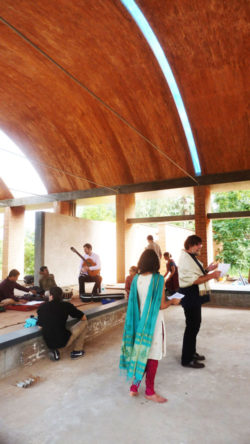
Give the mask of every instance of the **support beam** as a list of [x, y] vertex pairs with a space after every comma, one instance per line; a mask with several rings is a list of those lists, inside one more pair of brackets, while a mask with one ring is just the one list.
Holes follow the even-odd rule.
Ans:
[[228, 212], [212, 213], [208, 213], [207, 215], [208, 219], [225, 219], [242, 218], [246, 218], [250, 217], [250, 211], [232, 211]]
[[182, 177], [177, 179], [173, 179], [150, 182], [147, 182], [117, 186], [113, 186], [112, 188], [93, 188], [85, 190], [70, 191], [70, 192], [55, 193], [42, 196], [33, 196], [25, 198], [0, 200], [0, 207], [4, 207], [9, 206], [9, 207], [25, 205], [35, 205], [49, 202], [74, 200], [92, 197], [123, 194], [127, 194], [150, 191], [163, 190], [188, 187], [195, 187], [202, 185], [211, 185], [235, 182], [249, 181], [250, 175], [250, 170], [242, 170], [244, 171], [239, 171], [201, 176], [194, 177], [197, 181], [197, 186], [195, 186], [193, 180], [188, 177]]
[[[171, 222], [191, 220], [195, 220], [195, 215], [176, 215], [172, 216], [151, 217], [135, 218], [129, 218], [127, 219], [127, 223], [132, 224], [150, 223]], [[209, 213], [207, 214], [207, 218], [210, 219], [225, 219], [242, 218], [246, 218], [250, 217], [250, 211], [229, 211], [231, 212]]]
[[38, 285], [39, 281], [39, 276], [40, 266], [45, 265], [44, 262], [44, 227], [45, 213], [43, 212], [37, 212], [35, 215], [35, 268], [34, 281], [35, 285]]
[[125, 282], [125, 273], [131, 264], [129, 263], [130, 252], [133, 246], [132, 243], [132, 225], [127, 223], [127, 218], [134, 216], [135, 204], [135, 194], [129, 195], [120, 195], [116, 196], [116, 228], [117, 250], [117, 282]]
[[21, 206], [22, 207], [7, 208], [5, 209], [4, 220], [3, 250], [2, 277], [5, 278], [8, 274], [11, 269], [17, 269], [23, 278], [24, 266], [24, 223], [25, 207]]
[[207, 214], [210, 210], [210, 195], [211, 197], [210, 187], [204, 186], [194, 187], [194, 192], [195, 214], [195, 231], [196, 235], [200, 236], [202, 240], [203, 246], [201, 253], [201, 260], [205, 267], [213, 260], [212, 230], [212, 225], [211, 220], [208, 219]]
[[54, 210], [55, 213], [65, 215], [76, 217], [76, 202], [74, 201], [56, 201], [58, 202], [54, 202], [53, 206]]
[[140, 223], [138, 224], [145, 223], [152, 223], [167, 222], [180, 221], [193, 220], [195, 219], [195, 215], [176, 215], [172, 216], [168, 216], [154, 217], [132, 218], [128, 218], [126, 223], [133, 224]]

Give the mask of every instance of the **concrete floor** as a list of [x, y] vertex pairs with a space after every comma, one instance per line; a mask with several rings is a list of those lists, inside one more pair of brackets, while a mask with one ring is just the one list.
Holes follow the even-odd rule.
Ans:
[[[249, 414], [250, 410], [250, 343], [249, 339], [250, 323], [250, 311], [212, 308], [203, 308], [203, 322], [198, 341], [198, 351], [206, 355], [206, 369], [196, 370], [180, 367], [179, 362], [184, 321], [181, 307], [171, 307], [166, 312], [168, 353], [166, 358], [160, 362], [156, 380], [156, 390], [169, 398], [169, 402], [161, 405], [154, 404], [143, 397], [144, 385], [138, 398], [129, 398], [128, 393], [128, 382], [119, 374], [118, 365], [122, 331], [122, 326], [115, 328], [86, 345], [86, 357], [72, 362], [68, 356], [55, 363], [44, 359], [32, 367], [23, 369], [0, 381], [1, 404], [0, 413], [0, 444], [145, 444], [149, 443], [166, 444], [250, 444]], [[40, 376], [41, 380], [28, 389], [17, 388], [14, 383], [30, 375]]]

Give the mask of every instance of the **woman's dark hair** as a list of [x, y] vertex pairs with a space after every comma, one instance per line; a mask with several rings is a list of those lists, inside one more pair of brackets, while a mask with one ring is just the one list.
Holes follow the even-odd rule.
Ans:
[[160, 264], [159, 258], [158, 257], [154, 250], [150, 249], [146, 249], [142, 254], [138, 262], [138, 270], [140, 274], [147, 273], [145, 272], [157, 273], [159, 272]]
[[195, 245], [198, 245], [202, 243], [202, 239], [199, 236], [195, 235], [191, 235], [185, 240], [184, 244], [184, 248], [187, 250], [191, 247]]
[[172, 258], [172, 255], [168, 252], [164, 252], [163, 256], [165, 257], [163, 258]]
[[63, 299], [63, 292], [61, 288], [59, 287], [53, 287], [49, 290], [51, 297], [52, 295], [53, 301], [57, 302], [61, 302]]

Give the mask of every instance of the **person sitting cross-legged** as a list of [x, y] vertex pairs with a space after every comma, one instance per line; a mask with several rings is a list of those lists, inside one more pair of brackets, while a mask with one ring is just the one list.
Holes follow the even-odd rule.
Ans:
[[[63, 302], [63, 293], [61, 287], [52, 287], [49, 291], [50, 293], [48, 302], [46, 302], [39, 307], [37, 311], [38, 317], [38, 325], [42, 327], [42, 333], [44, 340], [50, 351], [50, 359], [56, 361], [60, 359], [60, 348], [68, 349], [73, 343], [73, 350], [71, 353], [71, 358], [74, 359], [84, 356], [85, 353], [83, 349], [87, 328], [87, 320], [86, 315], [72, 304], [68, 302]], [[70, 330], [66, 328], [66, 322], [69, 315], [74, 318], [79, 319], [79, 322], [73, 326]]]
[[25, 287], [17, 283], [20, 273], [17, 269], [12, 269], [6, 279], [3, 280], [0, 284], [0, 306], [4, 306], [21, 303], [25, 302], [25, 300], [30, 300], [32, 296], [26, 296], [18, 297], [14, 295], [14, 289], [20, 290], [26, 293], [32, 292], [34, 296], [36, 294], [36, 290], [26, 287]]

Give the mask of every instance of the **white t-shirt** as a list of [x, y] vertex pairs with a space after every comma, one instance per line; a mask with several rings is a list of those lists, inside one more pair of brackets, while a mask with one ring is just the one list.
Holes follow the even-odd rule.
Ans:
[[[101, 268], [101, 264], [100, 257], [96, 254], [93, 252], [92, 251], [91, 255], [86, 254], [83, 256], [85, 260], [90, 259], [97, 265], [93, 266], [90, 266], [89, 269], [92, 270], [100, 270]], [[87, 271], [85, 272], [82, 271], [83, 262], [85, 261], [81, 260], [80, 265], [80, 274], [83, 275], [88, 275], [88, 273]]]

